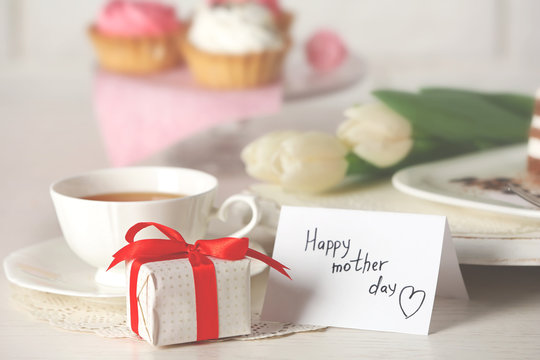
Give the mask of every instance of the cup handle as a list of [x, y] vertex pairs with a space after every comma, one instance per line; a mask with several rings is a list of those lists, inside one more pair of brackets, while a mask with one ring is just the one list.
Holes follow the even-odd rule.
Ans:
[[257, 197], [252, 195], [246, 194], [235, 194], [226, 199], [221, 206], [217, 210], [217, 216], [221, 221], [226, 222], [227, 218], [227, 214], [230, 206], [236, 202], [242, 202], [248, 205], [251, 211], [251, 217], [248, 223], [244, 227], [233, 233], [228, 236], [231, 237], [243, 237], [255, 228], [259, 223], [261, 219], [261, 210], [258, 201]]

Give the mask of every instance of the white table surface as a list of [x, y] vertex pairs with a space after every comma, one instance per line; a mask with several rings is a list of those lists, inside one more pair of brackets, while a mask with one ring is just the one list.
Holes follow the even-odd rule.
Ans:
[[[63, 331], [37, 321], [16, 309], [10, 299], [10, 287], [5, 277], [0, 277], [0, 359], [177, 359], [181, 358], [214, 359], [274, 358], [279, 359], [376, 358], [415, 359], [422, 358], [447, 359], [540, 359], [540, 267], [490, 267], [462, 265], [463, 275], [471, 297], [470, 301], [438, 299], [435, 305], [430, 336], [423, 336], [333, 328], [323, 331], [296, 334], [280, 338], [243, 342], [231, 341], [174, 346], [161, 349], [128, 339], [108, 339], [93, 335]], [[60, 232], [48, 192], [48, 185], [58, 178], [80, 172], [108, 166], [97, 125], [93, 118], [89, 79], [46, 75], [31, 77], [4, 75], [0, 82], [0, 155], [2, 165], [0, 219], [1, 226], [0, 254], [2, 258], [18, 248], [58, 236]], [[365, 97], [372, 84], [368, 81], [342, 93], [285, 105], [278, 123], [283, 127], [305, 128], [313, 127], [332, 131], [341, 120], [341, 112], [344, 107]], [[202, 145], [214, 159], [201, 167], [218, 175], [221, 185], [218, 201], [244, 188], [252, 181], [243, 174], [236, 152], [226, 153], [232, 144], [208, 144]], [[194, 161], [173, 152], [156, 156], [146, 162], [158, 164], [168, 163], [198, 167]], [[265, 273], [252, 279], [254, 306], [260, 306], [266, 278]], [[224, 131], [246, 131], [246, 141], [253, 136], [248, 123], [230, 127]], [[190, 148], [200, 146], [193, 138], [178, 146]]]

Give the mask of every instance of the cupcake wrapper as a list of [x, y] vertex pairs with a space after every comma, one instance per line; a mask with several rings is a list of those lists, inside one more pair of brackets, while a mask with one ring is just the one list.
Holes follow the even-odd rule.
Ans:
[[195, 79], [200, 85], [216, 89], [240, 89], [254, 87], [272, 82], [278, 79], [280, 75], [284, 59], [288, 49], [288, 44], [283, 49], [274, 51], [268, 51], [243, 55], [233, 55], [215, 54], [202, 51], [194, 46], [185, 38], [182, 42], [182, 49], [183, 55]]
[[145, 74], [154, 72], [169, 68], [181, 62], [181, 55], [179, 49], [179, 44], [183, 35], [183, 30], [170, 34], [164, 35], [160, 37], [139, 37], [135, 38], [115, 37], [102, 34], [93, 26], [87, 31], [94, 45], [100, 65], [106, 69], [118, 72], [137, 74]]

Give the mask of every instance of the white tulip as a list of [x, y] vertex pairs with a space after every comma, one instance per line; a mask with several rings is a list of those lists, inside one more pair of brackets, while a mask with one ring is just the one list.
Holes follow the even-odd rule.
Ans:
[[246, 172], [251, 176], [257, 179], [270, 182], [279, 183], [279, 174], [272, 168], [272, 158], [276, 153], [282, 142], [288, 138], [298, 135], [298, 132], [290, 131], [278, 131], [262, 136], [246, 146], [241, 153], [241, 157], [246, 167]]
[[283, 188], [290, 191], [315, 192], [326, 190], [340, 183], [345, 177], [348, 164], [345, 158], [348, 149], [335, 137], [329, 134], [317, 132], [310, 132], [302, 133], [290, 131], [270, 133], [256, 140], [247, 146], [242, 152], [241, 156], [246, 166], [246, 171], [255, 178], [280, 184]]
[[348, 164], [345, 158], [347, 150], [336, 137], [326, 133], [316, 132], [307, 132], [298, 134], [288, 138], [282, 142], [272, 161], [273, 167], [279, 178], [279, 182], [284, 189], [292, 191], [313, 192], [319, 192], [330, 188], [340, 183], [344, 178], [346, 174]]
[[365, 105], [351, 107], [345, 111], [345, 117], [348, 119], [340, 125], [337, 131], [338, 138], [353, 151], [356, 155], [378, 167], [388, 167], [394, 165], [406, 157], [412, 148], [413, 142], [411, 138], [412, 129], [409, 121], [386, 106], [380, 103], [373, 103]]

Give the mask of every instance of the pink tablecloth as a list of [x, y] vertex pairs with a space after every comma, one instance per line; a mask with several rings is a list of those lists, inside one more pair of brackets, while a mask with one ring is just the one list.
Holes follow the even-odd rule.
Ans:
[[94, 89], [94, 105], [97, 118], [99, 122], [106, 149], [112, 165], [121, 166], [132, 164], [164, 149], [180, 140], [216, 125], [241, 120], [249, 117], [269, 115], [279, 111], [282, 103], [282, 85], [277, 83], [249, 90], [233, 91], [217, 91], [200, 88], [193, 81], [186, 68], [147, 77], [128, 77], [96, 69]]

